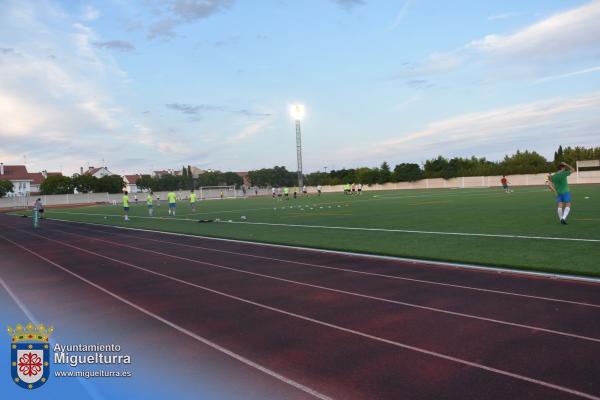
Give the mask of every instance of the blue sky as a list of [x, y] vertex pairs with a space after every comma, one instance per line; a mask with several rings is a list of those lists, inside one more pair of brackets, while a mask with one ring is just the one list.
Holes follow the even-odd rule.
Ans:
[[391, 1], [357, 0], [170, 0], [40, 1], [0, 0], [0, 160], [9, 164], [27, 162], [29, 168], [75, 172], [81, 166], [106, 164], [117, 173], [135, 173], [190, 164], [205, 168], [240, 171], [282, 164], [295, 171], [295, 133], [288, 106], [298, 101], [306, 105], [306, 118], [302, 121], [305, 171], [404, 162], [420, 162], [436, 156], [484, 156], [494, 160], [520, 149], [534, 149], [549, 157], [559, 145], [600, 145], [600, 1], [458, 1], [411, 0]]

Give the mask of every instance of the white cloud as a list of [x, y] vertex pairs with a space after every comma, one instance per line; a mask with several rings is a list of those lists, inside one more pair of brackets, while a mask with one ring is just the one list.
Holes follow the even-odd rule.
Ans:
[[237, 144], [259, 134], [272, 125], [272, 121], [270, 117], [266, 119], [252, 122], [247, 125], [234, 135], [227, 139], [227, 142], [231, 144]]
[[532, 74], [538, 74], [541, 69], [553, 67], [552, 61], [565, 61], [566, 57], [581, 59], [592, 58], [600, 54], [600, 22], [600, 0], [595, 0], [587, 4], [561, 13], [556, 14], [528, 26], [512, 34], [505, 35], [491, 34], [472, 41], [452, 51], [431, 53], [428, 58], [416, 65], [412, 65], [395, 77], [421, 76], [442, 73], [454, 70], [459, 66], [470, 65], [483, 61], [516, 69], [523, 65], [525, 70]]
[[406, 0], [401, 7], [399, 11], [396, 15], [389, 28], [390, 30], [394, 30], [395, 29], [401, 24], [405, 17], [411, 5], [412, 1], [413, 0]]
[[527, 147], [537, 149], [547, 143], [563, 140], [565, 142], [578, 138], [585, 142], [600, 142], [600, 132], [597, 127], [600, 123], [600, 92], [588, 95], [564, 99], [555, 99], [511, 106], [483, 112], [462, 114], [452, 118], [431, 122], [423, 129], [361, 147], [360, 154], [352, 148], [344, 149], [342, 157], [358, 160], [380, 159], [387, 156], [412, 158], [421, 157], [418, 162], [442, 152], [446, 155], [456, 152], [467, 152], [474, 149], [479, 149], [477, 154], [514, 151], [516, 142], [518, 147]]
[[543, 83], [550, 81], [567, 78], [580, 75], [596, 72], [600, 72], [600, 66], [593, 67], [561, 74], [543, 77], [535, 81], [534, 84], [538, 84]]
[[499, 55], [521, 55], [529, 57], [563, 55], [566, 52], [598, 45], [598, 39], [600, 35], [600, 1], [596, 0], [583, 6], [554, 15], [527, 27], [511, 35], [489, 35], [481, 39], [470, 42], [466, 47], [485, 53]]
[[87, 5], [84, 9], [82, 15], [82, 19], [85, 21], [93, 21], [99, 18], [101, 14], [99, 10], [94, 7], [90, 5]]
[[488, 20], [493, 21], [502, 20], [511, 18], [523, 15], [522, 13], [512, 12], [506, 12], [508, 13], [504, 13], [492, 15], [487, 18]]
[[[0, 53], [0, 141], [4, 152], [9, 156], [3, 162], [22, 162], [22, 155], [26, 154], [32, 169], [56, 169], [60, 163], [68, 171], [73, 172], [86, 161], [114, 157], [131, 143], [131, 138], [143, 129], [143, 124], [136, 124], [135, 118], [113, 98], [112, 90], [123, 85], [126, 75], [119, 67], [115, 59], [104, 52], [98, 52], [93, 42], [101, 39], [93, 29], [81, 23], [73, 21], [79, 16], [69, 17], [49, 3], [12, 2], [7, 4], [0, 16], [0, 37], [9, 42], [14, 51]], [[138, 151], [159, 150], [159, 134], [149, 130], [144, 134], [155, 137]]]

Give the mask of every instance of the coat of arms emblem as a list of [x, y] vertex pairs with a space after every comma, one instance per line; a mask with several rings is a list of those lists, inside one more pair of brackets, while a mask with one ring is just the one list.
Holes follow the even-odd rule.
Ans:
[[48, 328], [42, 324], [34, 325], [31, 322], [24, 327], [19, 323], [14, 329], [8, 326], [8, 332], [11, 337], [11, 370], [12, 380], [19, 386], [26, 389], [36, 389], [46, 383], [49, 377], [50, 365], [50, 352], [48, 338], [52, 334], [54, 329], [51, 327]]

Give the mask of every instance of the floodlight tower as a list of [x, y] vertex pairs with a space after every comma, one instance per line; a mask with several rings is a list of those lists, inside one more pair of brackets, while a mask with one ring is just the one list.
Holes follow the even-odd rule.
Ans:
[[291, 115], [295, 121], [296, 134], [297, 156], [297, 166], [298, 180], [299, 190], [301, 190], [303, 186], [302, 156], [301, 133], [301, 127], [300, 120], [304, 117], [305, 111], [304, 106], [299, 104], [291, 105]]

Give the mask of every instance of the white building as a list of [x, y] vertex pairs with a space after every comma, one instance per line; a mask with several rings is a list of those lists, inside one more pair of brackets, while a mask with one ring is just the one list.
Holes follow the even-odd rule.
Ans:
[[40, 190], [40, 186], [48, 176], [57, 175], [63, 175], [59, 172], [49, 172], [44, 171], [40, 173], [29, 173], [27, 170], [25, 165], [5, 165], [0, 162], [0, 180], [7, 180], [12, 182], [13, 186], [13, 191], [8, 193], [7, 196], [11, 197], [16, 196], [27, 196], [31, 194], [37, 194]]
[[97, 167], [99, 168], [93, 167], [89, 167], [87, 171], [83, 172], [83, 168], [80, 170], [82, 170], [82, 174], [93, 176], [97, 178], [101, 178], [105, 176], [110, 176], [115, 175], [106, 168], [108, 167]]
[[128, 191], [128, 193], [137, 193], [142, 191], [137, 185], [136, 183], [139, 178], [141, 178], [141, 174], [135, 174], [133, 175], [124, 175], [123, 178], [124, 184], [125, 182], [124, 190]]

